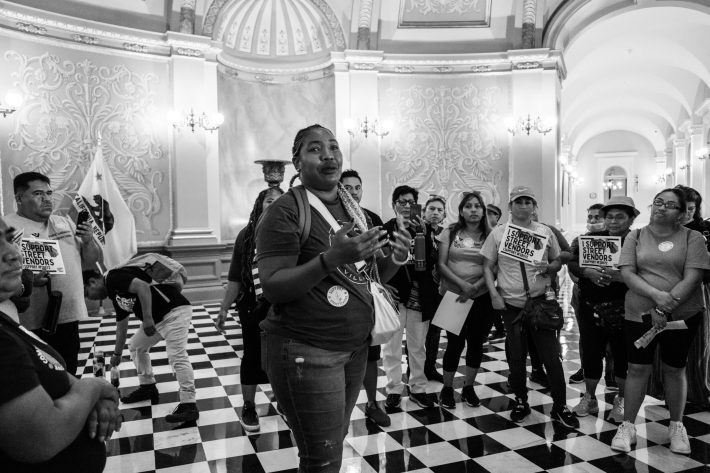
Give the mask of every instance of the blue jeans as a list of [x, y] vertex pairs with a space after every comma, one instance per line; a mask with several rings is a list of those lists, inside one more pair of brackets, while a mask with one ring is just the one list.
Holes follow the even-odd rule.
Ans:
[[343, 441], [349, 427], [350, 416], [355, 405], [364, 377], [369, 346], [365, 344], [354, 352], [344, 352], [321, 349], [297, 340], [286, 338], [274, 334], [262, 333], [262, 359], [277, 401], [291, 428], [299, 450], [299, 473], [314, 472], [339, 472], [342, 460]]

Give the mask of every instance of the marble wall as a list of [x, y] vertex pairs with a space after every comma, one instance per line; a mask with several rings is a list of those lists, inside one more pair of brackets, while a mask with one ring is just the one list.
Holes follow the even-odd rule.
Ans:
[[0, 149], [2, 180], [2, 213], [14, 212], [12, 180], [16, 174], [27, 171], [37, 171], [50, 176], [55, 194], [55, 207], [61, 214], [69, 209], [73, 198], [95, 154], [98, 136], [102, 135], [104, 156], [125, 199], [135, 217], [139, 243], [154, 244], [164, 243], [171, 226], [168, 138], [169, 129], [165, 119], [170, 93], [167, 60], [113, 52], [101, 53], [84, 46], [65, 46], [49, 41], [33, 42], [0, 36], [0, 72], [0, 90], [16, 89], [24, 96], [24, 102], [19, 111], [0, 121]]
[[510, 75], [413, 76], [381, 75], [379, 83], [380, 117], [393, 123], [392, 134], [382, 141], [382, 206], [385, 216], [391, 216], [391, 192], [397, 185], [406, 184], [417, 188], [423, 193], [419, 200], [423, 203], [428, 195], [434, 194], [447, 196], [447, 215], [455, 218], [458, 203], [464, 191], [479, 190], [487, 203], [505, 203], [508, 190], [508, 139], [503, 122], [505, 117], [511, 113]]
[[[221, 69], [218, 73], [218, 101], [222, 112], [227, 118], [219, 134], [222, 203], [221, 232], [222, 241], [233, 241], [240, 228], [246, 225], [257, 194], [266, 187], [261, 168], [253, 162], [259, 159], [291, 159], [291, 149], [296, 132], [300, 129], [316, 122], [335, 131], [335, 99], [333, 76], [311, 81], [299, 81], [283, 84], [273, 84], [241, 80], [228, 70]], [[289, 163], [282, 189], [287, 190], [288, 181], [295, 171]]]

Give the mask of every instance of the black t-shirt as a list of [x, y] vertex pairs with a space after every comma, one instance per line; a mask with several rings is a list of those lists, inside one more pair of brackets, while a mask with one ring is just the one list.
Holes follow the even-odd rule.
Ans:
[[[373, 300], [368, 287], [368, 280], [350, 264], [338, 268], [330, 273], [303, 296], [284, 304], [274, 304], [266, 319], [260, 325], [267, 332], [294, 339], [324, 349], [336, 351], [353, 351], [368, 342], [370, 332], [374, 323], [374, 313]], [[299, 255], [297, 265], [304, 264], [329, 248], [333, 232], [330, 226], [318, 212], [311, 207], [311, 229], [308, 238], [301, 248], [298, 210], [292, 190], [271, 205], [257, 228], [257, 260], [276, 256]], [[337, 221], [351, 221], [339, 199], [335, 203], [323, 203]]]
[[[3, 313], [0, 317], [0, 406], [41, 385], [53, 400], [63, 397], [70, 389], [70, 382], [64, 361], [56, 351], [26, 331]], [[89, 438], [83, 428], [74, 441], [66, 448], [49, 461], [39, 464], [25, 464], [14, 461], [0, 449], [0, 470], [6, 473], [27, 472], [102, 472], [106, 459], [105, 445], [97, 440]]]
[[[116, 311], [117, 322], [124, 319], [133, 313], [142, 321], [143, 315], [140, 302], [137, 295], [128, 290], [133, 279], [139, 279], [151, 284], [152, 278], [141, 269], [137, 267], [124, 267], [111, 270], [106, 276], [105, 284], [109, 299], [111, 300]], [[157, 284], [150, 287], [152, 299], [152, 314], [153, 320], [156, 324], [163, 320], [164, 316], [176, 307], [190, 305], [189, 301], [174, 286], [167, 284]]]
[[[623, 282], [611, 282], [607, 287], [599, 287], [587, 278], [581, 277], [578, 283], [580, 294], [580, 300], [592, 303], [606, 302], [614, 300], [619, 301], [623, 301], [628, 288]], [[575, 237], [570, 248], [572, 253], [572, 261], [578, 262], [580, 253], [579, 248], [579, 240]], [[590, 232], [585, 236], [609, 236], [609, 231], [605, 230], [598, 232]], [[622, 237], [622, 247], [628, 233]]]

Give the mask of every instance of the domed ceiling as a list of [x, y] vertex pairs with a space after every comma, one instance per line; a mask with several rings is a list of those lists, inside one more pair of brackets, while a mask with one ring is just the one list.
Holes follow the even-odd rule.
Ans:
[[345, 38], [341, 27], [334, 13], [325, 1], [297, 0], [228, 0], [220, 4], [216, 1], [211, 8], [212, 13], [218, 7], [218, 12], [212, 26], [210, 12], [206, 16], [203, 33], [224, 44], [222, 56], [237, 58], [242, 62], [246, 60], [262, 66], [269, 65], [276, 67], [277, 62], [287, 67], [297, 62], [298, 66], [319, 64], [329, 60], [331, 51], [340, 51], [345, 49]]

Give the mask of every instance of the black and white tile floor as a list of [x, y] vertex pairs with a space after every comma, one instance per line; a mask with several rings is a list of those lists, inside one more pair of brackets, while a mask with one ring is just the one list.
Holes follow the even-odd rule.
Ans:
[[[629, 455], [617, 454], [609, 448], [617, 426], [604, 420], [611, 409], [614, 393], [599, 386], [599, 416], [581, 418], [579, 429], [569, 430], [549, 420], [551, 401], [548, 390], [529, 382], [532, 413], [522, 425], [511, 422], [509, 416], [514, 400], [506, 381], [507, 371], [502, 342], [487, 345], [476, 391], [481, 399], [481, 407], [472, 408], [460, 403], [451, 411], [439, 407], [426, 411], [404, 397], [400, 409], [391, 414], [391, 427], [381, 428], [366, 419], [364, 413], [366, 398], [363, 390], [351, 418], [351, 427], [345, 442], [342, 472], [433, 472], [437, 473], [480, 472], [529, 473], [542, 471], [557, 472], [710, 472], [710, 412], [687, 409], [684, 422], [691, 440], [692, 454], [686, 457], [668, 451], [668, 412], [661, 401], [647, 396], [638, 421], [638, 445]], [[261, 432], [247, 435], [237, 420], [243, 403], [239, 381], [239, 361], [242, 351], [240, 326], [231, 320], [224, 335], [217, 331], [212, 322], [218, 311], [218, 305], [195, 306], [188, 348], [195, 372], [200, 419], [195, 423], [177, 426], [162, 420], [178, 403], [178, 385], [171, 371], [162, 342], [153, 349], [152, 357], [161, 399], [152, 406], [149, 401], [120, 407], [125, 419], [122, 430], [109, 441], [106, 472], [243, 472], [248, 473], [297, 471], [297, 448], [288, 427], [276, 411], [270, 385], [260, 386], [256, 398], [257, 410], [261, 418]], [[83, 376], [92, 376], [91, 345], [109, 352], [114, 348], [115, 319], [109, 316], [102, 319], [89, 319], [81, 327]], [[567, 309], [566, 326], [561, 338], [565, 370], [569, 376], [579, 368], [577, 325]], [[121, 391], [129, 391], [139, 384], [131, 361], [124, 361], [121, 366]], [[569, 406], [577, 404], [583, 385], [568, 385], [567, 394]], [[380, 400], [384, 402], [386, 378], [380, 369]], [[438, 395], [442, 385], [431, 381], [428, 390], [431, 396]], [[459, 395], [463, 377], [459, 373], [455, 387]], [[132, 319], [129, 335], [139, 327], [138, 321]]]

